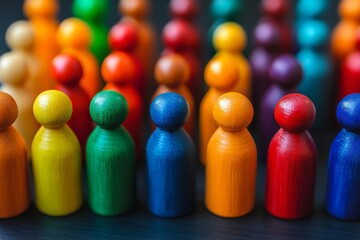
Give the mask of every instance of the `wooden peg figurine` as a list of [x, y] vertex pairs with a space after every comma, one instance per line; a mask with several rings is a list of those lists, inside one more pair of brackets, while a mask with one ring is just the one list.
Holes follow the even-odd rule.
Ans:
[[105, 216], [112, 216], [122, 214], [130, 210], [133, 206], [135, 202], [135, 148], [134, 143], [126, 129], [121, 125], [128, 113], [128, 107], [125, 98], [119, 94], [113, 91], [100, 91], [92, 100], [90, 106], [90, 113], [93, 120], [97, 125], [96, 129], [92, 132], [87, 142], [86, 151], [86, 162], [88, 186], [88, 200], [90, 208], [96, 213]]
[[82, 195], [81, 170], [81, 152], [79, 142], [72, 130], [65, 123], [70, 119], [72, 112], [72, 105], [70, 100], [65, 93], [55, 90], [49, 90], [40, 94], [35, 100], [33, 110], [36, 119], [42, 126], [35, 136], [32, 145], [32, 167], [34, 179], [35, 199], [35, 203], [38, 210], [46, 215], [55, 216], [63, 216], [73, 213], [81, 207], [83, 199]]
[[32, 93], [28, 91], [25, 86], [28, 79], [29, 74], [29, 70], [26, 59], [24, 59], [22, 55], [15, 52], [11, 52], [5, 54], [1, 56], [0, 61], [0, 77], [2, 84], [1, 91], [5, 92], [9, 94], [13, 97], [16, 102], [18, 111], [17, 117], [13, 125], [17, 131], [21, 134], [25, 141], [27, 146], [28, 151], [27, 151], [29, 160], [30, 158], [30, 154], [31, 144], [34, 137], [36, 133], [39, 128], [39, 125], [35, 119], [32, 109], [33, 104], [35, 97]]
[[213, 116], [219, 127], [212, 136], [209, 142], [207, 150], [207, 155], [205, 185], [205, 203], [208, 210], [214, 214], [223, 217], [239, 217], [248, 213], [253, 209], [255, 202], [256, 175], [257, 157], [256, 145], [252, 137], [247, 128], [253, 117], [253, 108], [251, 103], [244, 95], [233, 92], [229, 92], [218, 98], [213, 109]]
[[109, 48], [107, 40], [108, 32], [108, 28], [106, 24], [106, 18], [108, 14], [109, 8], [109, 0], [101, 0], [103, 1], [95, 0], [73, 0], [72, 11], [74, 16], [79, 18], [86, 22], [91, 29], [93, 38], [90, 45], [90, 49], [96, 57], [100, 65], [109, 52]]
[[183, 130], [182, 126], [186, 121], [189, 115], [189, 107], [185, 99], [178, 94], [174, 93], [164, 93], [155, 98], [152, 103], [150, 109], [150, 115], [153, 122], [158, 127], [152, 134], [147, 142], [146, 151], [147, 183], [148, 189], [147, 204], [150, 211], [157, 216], [168, 218], [177, 217], [189, 213], [195, 207], [195, 150], [194, 145], [189, 135]]
[[229, 54], [234, 57], [235, 62], [236, 61], [239, 71], [239, 79], [236, 86], [235, 85], [234, 91], [240, 93], [244, 95], [250, 99], [251, 95], [251, 85], [252, 87], [251, 78], [251, 71], [250, 66], [248, 62], [242, 53], [245, 49], [247, 40], [245, 31], [239, 24], [232, 22], [228, 22], [222, 24], [218, 26], [214, 33], [213, 39], [213, 43], [218, 55], [221, 54]]
[[336, 114], [338, 121], [343, 128], [336, 137], [331, 146], [329, 158], [326, 204], [326, 208], [329, 213], [336, 218], [344, 220], [360, 220], [360, 148], [360, 93], [356, 94], [351, 94], [342, 99], [337, 108]]
[[44, 83], [46, 80], [41, 78], [40, 72], [41, 68], [40, 62], [33, 52], [33, 48], [35, 43], [35, 37], [33, 29], [30, 23], [26, 21], [22, 20], [13, 23], [9, 26], [6, 32], [5, 39], [7, 44], [11, 50], [11, 52], [15, 52], [22, 55], [22, 57], [26, 60], [28, 67], [29, 74], [28, 79], [25, 85], [29, 92], [36, 96], [42, 91], [46, 90]]
[[80, 62], [82, 66], [83, 70], [83, 75], [80, 81], [80, 86], [92, 97], [100, 90], [102, 83], [100, 82], [99, 69], [97, 60], [94, 55], [90, 52], [89, 47], [92, 40], [92, 35], [91, 31], [89, 27], [86, 23], [79, 19], [75, 18], [68, 18], [63, 21], [59, 26], [57, 33], [57, 40], [61, 48], [61, 52], [71, 55], [77, 58]]
[[29, 21], [33, 28], [34, 32], [34, 46], [33, 50], [35, 55], [40, 63], [40, 76], [41, 80], [44, 84], [44, 90], [52, 89], [55, 85], [55, 81], [51, 72], [51, 66], [53, 58], [59, 53], [60, 49], [56, 40], [56, 34], [58, 26], [58, 22], [56, 18], [57, 13], [59, 8], [57, 0], [25, 0], [23, 5], [24, 13], [29, 19]]
[[205, 67], [204, 75], [205, 81], [210, 88], [209, 89], [203, 98], [200, 105], [199, 118], [200, 152], [200, 159], [202, 164], [206, 166], [207, 150], [208, 143], [212, 135], [216, 130], [218, 126], [214, 120], [212, 112], [213, 112], [213, 108], [218, 98], [223, 94], [232, 90], [236, 85], [239, 78], [239, 73], [238, 68], [236, 62], [231, 56], [228, 55], [214, 56]]
[[112, 90], [117, 92], [124, 96], [128, 104], [129, 109], [128, 115], [123, 124], [125, 128], [129, 131], [135, 143], [136, 151], [137, 158], [141, 156], [142, 142], [142, 136], [143, 128], [142, 124], [143, 118], [143, 106], [140, 95], [135, 88], [132, 83], [136, 75], [134, 70], [136, 69], [131, 57], [127, 54], [123, 52], [114, 52], [107, 56], [102, 65], [101, 71], [103, 77], [106, 82], [105, 90]]
[[79, 84], [81, 78], [83, 74], [82, 67], [80, 63], [76, 58], [64, 53], [60, 54], [53, 59], [52, 70], [54, 77], [58, 83], [54, 89], [64, 92], [71, 100], [73, 109], [73, 113], [70, 119], [67, 124], [73, 130], [77, 137], [80, 143], [83, 160], [85, 162], [85, 147], [87, 139], [90, 134], [92, 130], [92, 122], [90, 116], [89, 110], [90, 102], [90, 97]]
[[16, 216], [26, 211], [30, 204], [29, 184], [28, 175], [29, 167], [27, 157], [27, 151], [25, 141], [17, 131], [11, 125], [15, 120], [17, 116], [17, 106], [13, 98], [8, 94], [0, 91], [0, 152], [1, 156], [0, 161], [0, 174], [1, 178], [0, 185], [0, 218], [8, 218]]
[[194, 128], [195, 111], [194, 99], [186, 85], [189, 77], [189, 67], [187, 63], [184, 58], [180, 55], [176, 54], [170, 54], [160, 58], [156, 64], [155, 69], [155, 77], [158, 83], [160, 84], [153, 96], [153, 100], [157, 96], [163, 93], [170, 92], [174, 92], [180, 94], [186, 100], [189, 105], [189, 117], [184, 126], [184, 128], [193, 138], [195, 133]]
[[274, 114], [277, 122], [281, 128], [274, 136], [270, 143], [267, 160], [267, 170], [266, 185], [265, 206], [268, 212], [277, 217], [287, 219], [296, 219], [304, 217], [312, 213], [314, 196], [317, 154], [317, 148], [311, 136], [307, 130], [311, 126], [315, 119], [316, 110], [314, 105], [309, 98], [301, 94], [294, 93], [287, 95], [280, 99], [275, 108]]

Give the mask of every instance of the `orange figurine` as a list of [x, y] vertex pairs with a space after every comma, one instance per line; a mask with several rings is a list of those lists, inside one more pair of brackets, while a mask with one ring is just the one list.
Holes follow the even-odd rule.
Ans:
[[79, 19], [75, 18], [68, 18], [62, 22], [59, 26], [57, 33], [57, 40], [59, 44], [62, 49], [62, 53], [70, 54], [75, 57], [79, 60], [82, 66], [83, 70], [83, 74], [82, 78], [80, 82], [81, 87], [92, 97], [100, 90], [101, 84], [99, 74], [99, 69], [97, 60], [94, 55], [90, 52], [89, 47], [91, 42], [92, 34], [90, 29], [86, 23]]
[[332, 54], [337, 61], [343, 60], [349, 53], [355, 49], [356, 35], [358, 28], [360, 25], [360, 0], [342, 0], [339, 4], [339, 13], [341, 20], [337, 25], [334, 30], [332, 34], [331, 41], [331, 50]]
[[6, 37], [6, 42], [9, 47], [11, 51], [21, 55], [25, 60], [28, 66], [29, 72], [28, 78], [25, 86], [28, 91], [35, 95], [35, 96], [46, 89], [45, 80], [41, 79], [40, 70], [40, 63], [37, 57], [33, 54], [33, 49], [35, 42], [35, 38], [33, 29], [31, 25], [28, 21], [21, 20], [13, 23], [9, 26], [6, 32], [5, 39]]
[[216, 56], [211, 59], [205, 68], [204, 77], [206, 82], [210, 88], [205, 95], [202, 100], [200, 106], [199, 120], [200, 136], [200, 159], [203, 165], [207, 164], [206, 163], [206, 151], [208, 143], [212, 135], [216, 130], [218, 126], [214, 120], [212, 112], [215, 104], [218, 98], [223, 94], [232, 90], [236, 85], [239, 78], [239, 73], [237, 65], [233, 58], [228, 55], [222, 55], [220, 56]]
[[29, 18], [29, 21], [33, 28], [35, 37], [34, 52], [39, 61], [41, 65], [40, 75], [46, 89], [52, 89], [55, 85], [55, 81], [50, 71], [52, 59], [58, 54], [60, 50], [56, 40], [56, 35], [58, 24], [56, 17], [58, 10], [58, 5], [57, 0], [25, 0], [23, 6], [25, 15]]
[[194, 100], [189, 89], [187, 88], [186, 83], [189, 78], [190, 70], [188, 65], [185, 59], [181, 56], [177, 54], [169, 54], [164, 56], [159, 59], [155, 66], [155, 77], [157, 81], [160, 85], [154, 94], [152, 99], [159, 95], [163, 93], [170, 92], [174, 92], [179, 94], [184, 97], [188, 104], [189, 105], [190, 113], [189, 117], [187, 121], [184, 125], [185, 130], [194, 138], [194, 121], [195, 117], [194, 104]]
[[89, 109], [91, 100], [89, 96], [79, 84], [81, 78], [83, 73], [82, 67], [80, 63], [76, 58], [66, 54], [60, 54], [53, 59], [52, 68], [53, 75], [58, 83], [54, 89], [64, 92], [71, 100], [73, 109], [73, 113], [70, 119], [67, 123], [69, 127], [73, 130], [78, 139], [80, 143], [82, 154], [82, 158], [85, 162], [85, 149], [87, 140], [92, 130], [92, 120], [90, 116]]
[[121, 20], [122, 21], [130, 22], [135, 24], [139, 32], [139, 41], [135, 50], [135, 54], [140, 61], [142, 61], [142, 65], [145, 66], [146, 78], [149, 82], [153, 78], [153, 74], [154, 64], [156, 60], [157, 44], [156, 38], [156, 34], [154, 28], [148, 19], [150, 12], [150, 0], [119, 0], [119, 11], [123, 17]]
[[27, 210], [30, 204], [28, 173], [29, 169], [27, 155], [26, 145], [24, 140], [11, 124], [14, 122], [17, 117], [17, 106], [13, 98], [8, 94], [0, 91], [0, 156], [1, 154], [0, 163], [0, 174], [1, 178], [0, 185], [0, 218], [6, 218], [13, 217], [22, 213]]
[[233, 92], [225, 94], [218, 98], [213, 110], [213, 116], [219, 127], [210, 139], [207, 150], [207, 158], [205, 184], [205, 204], [209, 211], [216, 215], [223, 217], [239, 217], [248, 213], [253, 209], [255, 201], [257, 154], [255, 143], [247, 128], [253, 117], [253, 108], [251, 103], [244, 95]]
[[102, 75], [107, 84], [103, 90], [113, 90], [121, 94], [127, 101], [129, 110], [128, 115], [123, 124], [125, 128], [129, 131], [135, 143], [135, 147], [137, 156], [138, 158], [140, 155], [140, 151], [142, 148], [142, 132], [143, 110], [143, 106], [141, 100], [140, 94], [136, 90], [132, 83], [135, 77], [135, 67], [134, 63], [129, 55], [125, 53], [121, 52], [113, 52], [104, 59], [101, 69]]
[[249, 63], [245, 57], [241, 52], [245, 50], [247, 40], [245, 31], [239, 24], [232, 22], [227, 22], [218, 26], [215, 31], [213, 37], [213, 43], [214, 47], [217, 51], [217, 55], [228, 54], [234, 57], [235, 62], [236, 61], [239, 71], [239, 79], [233, 91], [243, 94], [250, 99], [251, 95], [251, 71]]

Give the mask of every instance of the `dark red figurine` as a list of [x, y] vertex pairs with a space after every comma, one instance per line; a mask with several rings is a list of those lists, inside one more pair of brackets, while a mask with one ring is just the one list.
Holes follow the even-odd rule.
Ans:
[[314, 195], [316, 171], [317, 151], [316, 145], [308, 131], [315, 119], [316, 111], [313, 103], [309, 98], [301, 94], [295, 93], [287, 95], [279, 100], [275, 108], [274, 114], [277, 122], [281, 128], [275, 135], [271, 141], [269, 148], [267, 160], [267, 170], [266, 185], [265, 206], [268, 212], [277, 217], [287, 219], [295, 219], [304, 217], [308, 215], [312, 212]]

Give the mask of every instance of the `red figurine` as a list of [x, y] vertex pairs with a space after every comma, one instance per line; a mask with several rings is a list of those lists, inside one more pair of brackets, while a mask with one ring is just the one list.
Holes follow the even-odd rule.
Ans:
[[268, 212], [277, 217], [287, 219], [295, 219], [304, 217], [312, 212], [314, 195], [316, 170], [317, 150], [316, 146], [311, 136], [307, 130], [314, 123], [316, 112], [314, 105], [309, 98], [301, 94], [294, 93], [287, 95], [280, 99], [275, 108], [274, 114], [277, 122], [281, 127], [272, 140], [269, 147], [267, 163], [266, 193], [265, 200], [265, 206]]
[[106, 83], [104, 90], [113, 90], [119, 93], [124, 96], [127, 101], [129, 110], [128, 115], [126, 119], [123, 124], [125, 128], [129, 131], [135, 143], [135, 148], [138, 150], [142, 149], [142, 140], [141, 142], [142, 134], [143, 106], [141, 98], [138, 92], [131, 83], [133, 82], [136, 75], [136, 68], [132, 58], [127, 54], [123, 52], [113, 52], [105, 58], [102, 65], [101, 70], [102, 75]]
[[67, 123], [74, 132], [79, 140], [83, 157], [83, 161], [85, 161], [85, 148], [87, 139], [93, 128], [92, 122], [89, 111], [89, 107], [91, 99], [85, 90], [81, 87], [79, 83], [81, 78], [83, 74], [83, 70], [80, 62], [74, 57], [70, 55], [66, 54], [60, 54], [54, 58], [52, 64], [52, 69], [53, 75], [58, 84], [54, 88], [65, 93], [70, 99], [72, 103], [73, 108], [73, 112], [71, 118]]

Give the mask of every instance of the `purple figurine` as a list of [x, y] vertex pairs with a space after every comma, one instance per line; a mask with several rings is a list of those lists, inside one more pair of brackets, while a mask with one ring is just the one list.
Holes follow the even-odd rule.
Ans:
[[271, 139], [277, 131], [279, 127], [275, 120], [274, 115], [274, 110], [277, 103], [282, 97], [290, 93], [296, 92], [296, 85], [301, 81], [303, 74], [302, 68], [300, 64], [295, 57], [289, 54], [284, 54], [277, 57], [273, 62], [270, 68], [269, 73], [269, 79], [271, 80], [272, 84], [263, 95], [260, 105], [259, 122], [260, 137], [261, 143], [261, 147], [263, 154], [267, 154], [268, 147]]
[[263, 95], [267, 89], [271, 84], [269, 77], [269, 70], [273, 61], [280, 53], [281, 46], [280, 35], [279, 31], [276, 25], [268, 21], [261, 21], [257, 26], [254, 32], [255, 48], [250, 57], [250, 63], [252, 71], [253, 83], [252, 92], [253, 100], [253, 104], [255, 111], [255, 120], [257, 120], [257, 114], [259, 107], [260, 102]]

